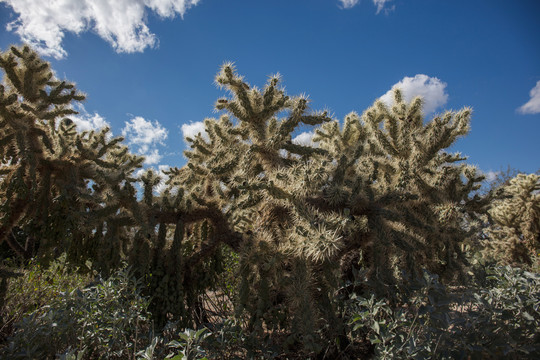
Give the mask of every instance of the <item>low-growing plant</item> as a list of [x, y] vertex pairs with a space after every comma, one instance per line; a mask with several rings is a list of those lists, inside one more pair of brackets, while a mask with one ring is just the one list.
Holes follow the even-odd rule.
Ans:
[[48, 304], [36, 309], [16, 324], [13, 336], [9, 338], [7, 346], [1, 350], [0, 356], [11, 359], [52, 359], [63, 354], [69, 359], [84, 351], [84, 358], [127, 358], [133, 355], [152, 339], [150, 316], [146, 309], [150, 300], [139, 295], [140, 283], [132, 277], [129, 267], [116, 272], [109, 278], [83, 288], [61, 293], [57, 297], [50, 299]]
[[168, 343], [167, 346], [177, 349], [181, 349], [179, 353], [167, 356], [167, 359], [176, 360], [207, 360], [205, 349], [202, 347], [202, 343], [210, 334], [206, 328], [203, 328], [198, 330], [186, 329], [185, 331], [178, 334], [178, 340], [174, 340]]
[[365, 298], [351, 294], [348, 305], [352, 338], [364, 337], [374, 346], [374, 357], [380, 359], [456, 359], [479, 358], [506, 358], [510, 359], [537, 358], [540, 354], [540, 336], [537, 330], [540, 325], [540, 276], [517, 268], [497, 266], [491, 266], [486, 269], [487, 286], [450, 292], [438, 282], [437, 276], [425, 272], [423, 278], [415, 280], [410, 287], [410, 299], [397, 307], [391, 307], [385, 299]]
[[65, 254], [45, 267], [35, 261], [30, 261], [25, 267], [15, 267], [12, 261], [7, 260], [3, 261], [2, 269], [0, 275], [4, 287], [0, 301], [0, 340], [4, 339], [11, 334], [14, 324], [30, 313], [54, 301], [61, 293], [70, 292], [76, 288], [86, 286], [91, 280], [91, 276], [88, 272], [70, 268], [65, 261]]

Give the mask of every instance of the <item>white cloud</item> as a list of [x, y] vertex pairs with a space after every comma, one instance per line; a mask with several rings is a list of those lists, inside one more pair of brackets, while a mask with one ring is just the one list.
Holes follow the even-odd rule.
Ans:
[[93, 131], [99, 130], [105, 127], [110, 127], [110, 125], [102, 116], [97, 113], [91, 114], [85, 112], [79, 111], [79, 114], [70, 116], [70, 119], [76, 124], [76, 128], [79, 132], [88, 131], [95, 130]]
[[[395, 9], [394, 5], [390, 7], [385, 6], [393, 0], [372, 0], [373, 4], [375, 5], [377, 9], [376, 13], [379, 14], [379, 13], [384, 10], [386, 14], [387, 13]], [[343, 9], [348, 9], [352, 8], [357, 5], [360, 1], [361, 0], [337, 0], [340, 2]]]
[[139, 116], [137, 116], [130, 121], [125, 123], [125, 127], [122, 131], [122, 135], [126, 137], [130, 143], [143, 146], [144, 145], [150, 145], [158, 143], [163, 144], [163, 141], [168, 137], [168, 132], [157, 120], [153, 123]]
[[373, 0], [373, 4], [377, 7], [377, 12], [375, 13], [379, 14], [382, 10], [386, 10], [384, 11], [387, 12], [394, 10], [395, 6], [385, 8], [386, 5], [392, 1], [393, 0]]
[[499, 175], [501, 173], [498, 171], [489, 171], [487, 172], [482, 172], [482, 173], [485, 177], [485, 181], [489, 182], [490, 183], [494, 181]]
[[156, 164], [161, 160], [162, 156], [163, 155], [159, 154], [159, 150], [155, 148], [144, 154], [145, 158], [145, 164]]
[[424, 114], [429, 114], [433, 112], [438, 108], [446, 104], [448, 99], [448, 95], [445, 91], [447, 84], [434, 77], [430, 77], [423, 74], [418, 74], [413, 77], [405, 77], [395, 85], [393, 85], [391, 90], [390, 90], [379, 99], [389, 106], [393, 103], [393, 89], [397, 87], [401, 89], [405, 101], [410, 102], [415, 96], [421, 96], [424, 100], [424, 106], [423, 108]]
[[[105, 127], [111, 128], [110, 123], [105, 120], [101, 115], [96, 112], [91, 114], [85, 109], [84, 105], [80, 103], [73, 104], [73, 109], [77, 111], [79, 114], [69, 115], [69, 119], [70, 119], [74, 122], [76, 126], [76, 130], [80, 132], [89, 131], [98, 131]], [[109, 131], [109, 137], [113, 136]]]
[[317, 147], [318, 145], [317, 144], [313, 142], [314, 132], [303, 132], [292, 139], [292, 143], [299, 145], [306, 146]]
[[540, 113], [540, 81], [538, 81], [535, 87], [531, 90], [529, 94], [530, 96], [530, 100], [519, 108], [518, 109], [519, 112], [523, 114], [536, 114]]
[[200, 121], [196, 122], [187, 124], [183, 124], [181, 127], [181, 131], [184, 138], [189, 137], [192, 139], [194, 139], [196, 135], [200, 133], [204, 140], [208, 141], [209, 139], [208, 135], [206, 132], [204, 122]]
[[339, 0], [339, 1], [344, 9], [348, 9], [353, 7], [359, 3], [359, 0]]
[[128, 144], [136, 148], [138, 154], [145, 156], [145, 164], [156, 164], [161, 160], [162, 156], [157, 147], [159, 145], [165, 145], [164, 140], [168, 137], [168, 132], [157, 120], [153, 123], [139, 116], [138, 116], [125, 123], [125, 126], [122, 130], [122, 136], [124, 136]]
[[12, 8], [18, 17], [6, 26], [7, 31], [13, 31], [19, 35], [23, 41], [29, 43], [44, 56], [52, 56], [58, 59], [65, 57], [67, 53], [61, 45], [66, 32], [77, 34], [91, 30], [111, 44], [116, 51], [129, 53], [142, 51], [146, 48], [156, 46], [157, 38], [150, 30], [146, 24], [147, 8], [156, 13], [163, 18], [172, 18], [178, 14], [182, 17], [190, 7], [197, 5], [200, 0], [38, 0], [0, 0]]

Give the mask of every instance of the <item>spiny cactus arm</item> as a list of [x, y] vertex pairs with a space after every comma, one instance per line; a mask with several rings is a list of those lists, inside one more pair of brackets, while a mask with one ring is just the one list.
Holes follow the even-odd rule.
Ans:
[[218, 85], [225, 87], [231, 91], [237, 98], [240, 102], [240, 104], [245, 110], [247, 115], [253, 115], [253, 111], [251, 107], [251, 102], [248, 93], [249, 88], [250, 88], [248, 84], [244, 82], [242, 77], [237, 74], [233, 63], [226, 63], [222, 65], [220, 71], [216, 77], [215, 80]]
[[[459, 162], [466, 160], [467, 160], [467, 157], [463, 156], [459, 152], [451, 154], [447, 153], [443, 151], [438, 151], [437, 156], [433, 158], [432, 163], [433, 167], [438, 167], [442, 165], [447, 164]], [[422, 152], [426, 152], [427, 151], [422, 148]]]
[[283, 108], [287, 107], [290, 100], [289, 96], [286, 95], [284, 90], [277, 87], [280, 80], [280, 75], [278, 74], [270, 77], [268, 82], [264, 90], [263, 99], [262, 110], [260, 113], [260, 117], [263, 119], [268, 119], [272, 117]]
[[324, 149], [307, 146], [291, 143], [284, 143], [281, 148], [282, 149], [288, 151], [289, 153], [296, 154], [302, 156], [309, 157], [316, 154], [321, 155], [327, 155], [328, 152]]
[[343, 128], [342, 133], [343, 142], [352, 145], [356, 142], [357, 143], [365, 141], [366, 134], [363, 125], [362, 127], [360, 116], [355, 112], [351, 112], [345, 116]]
[[456, 189], [457, 197], [460, 199], [467, 199], [469, 194], [475, 191], [480, 189], [481, 183], [486, 177], [480, 172], [478, 170], [475, 166], [464, 165], [462, 168], [462, 173], [465, 178], [465, 182], [461, 181], [458, 189]]
[[423, 138], [430, 142], [427, 148], [426, 154], [430, 155], [435, 154], [439, 151], [447, 148], [455, 142], [458, 137], [466, 135], [470, 129], [470, 118], [473, 111], [469, 108], [465, 108], [457, 112], [447, 111], [442, 117], [438, 116], [426, 125]]
[[281, 139], [284, 139], [291, 134], [301, 121], [304, 114], [308, 107], [308, 102], [307, 98], [301, 96], [292, 99], [291, 102], [292, 104], [290, 113], [287, 118], [282, 120], [279, 124], [276, 133]]
[[0, 168], [0, 172], [6, 173], [13, 165], [9, 166], [3, 164], [10, 162], [15, 162], [10, 155], [10, 148], [14, 148], [10, 145], [15, 141], [15, 136], [12, 132], [8, 134], [0, 134], [0, 161], [2, 164], [2, 168]]
[[384, 113], [381, 113], [381, 108], [384, 108], [387, 113], [386, 107], [381, 101], [377, 101], [374, 106], [366, 110], [362, 116], [362, 120], [366, 125], [366, 129], [368, 133], [371, 140], [375, 144], [383, 151], [388, 155], [396, 157], [400, 155], [398, 151], [392, 144], [387, 133], [383, 132], [379, 127], [380, 123], [384, 120]]
[[394, 148], [399, 148], [400, 144], [400, 139], [402, 136], [401, 131], [400, 131], [403, 126], [399, 118], [399, 109], [401, 105], [406, 105], [402, 102], [401, 93], [397, 88], [394, 92], [394, 106], [390, 109], [381, 101], [377, 101], [374, 106], [380, 114], [379, 116], [381, 119], [385, 130], [388, 135], [388, 139], [391, 143]]
[[[22, 83], [18, 75], [16, 70], [18, 63], [15, 58], [14, 54], [9, 52], [5, 52], [4, 54], [0, 54], [0, 67], [3, 69], [10, 84], [12, 86], [16, 89], [22, 89]], [[13, 50], [13, 46], [11, 50]]]
[[315, 129], [315, 133], [313, 141], [323, 144], [327, 143], [331, 143], [331, 141], [339, 132], [339, 124], [337, 120], [335, 120], [322, 124], [319, 128]]
[[157, 174], [151, 169], [149, 169], [143, 173], [140, 178], [143, 183], [143, 203], [147, 206], [152, 206], [154, 198], [153, 194], [153, 190], [156, 185], [161, 181], [161, 179], [158, 174]]
[[314, 126], [322, 124], [333, 120], [328, 114], [328, 111], [318, 111], [320, 112], [315, 112], [311, 114], [306, 115], [302, 115], [299, 122], [303, 123], [304, 124]]

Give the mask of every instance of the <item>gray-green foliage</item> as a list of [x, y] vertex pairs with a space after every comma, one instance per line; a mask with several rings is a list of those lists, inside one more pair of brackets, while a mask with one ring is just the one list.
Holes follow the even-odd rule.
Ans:
[[456, 359], [479, 358], [506, 358], [510, 359], [537, 358], [540, 354], [540, 338], [537, 330], [540, 325], [540, 276], [517, 268], [498, 266], [488, 266], [484, 271], [485, 283], [452, 292], [438, 282], [438, 277], [425, 272], [422, 278], [416, 279], [409, 284], [410, 293], [404, 293], [404, 303], [398, 307], [389, 306], [386, 299], [364, 298], [351, 294], [348, 301], [347, 312], [350, 320], [352, 337], [368, 339], [374, 346], [374, 357], [382, 359]]
[[178, 340], [173, 340], [166, 344], [170, 348], [179, 349], [179, 352], [175, 355], [167, 358], [174, 360], [207, 360], [205, 349], [201, 346], [203, 341], [210, 335], [205, 327], [199, 330], [186, 329], [178, 334]]
[[147, 348], [138, 352], [137, 355], [139, 360], [151, 360], [164, 357], [161, 354], [168, 353], [164, 359], [179, 360], [208, 360], [205, 349], [202, 345], [206, 338], [211, 335], [206, 327], [198, 330], [193, 330], [188, 328], [183, 331], [175, 332], [176, 338], [167, 342], [164, 338], [159, 337], [155, 337]]
[[55, 300], [61, 292], [70, 292], [79, 287], [83, 287], [90, 282], [91, 275], [86, 272], [72, 271], [65, 263], [65, 254], [58, 259], [50, 263], [48, 267], [41, 266], [37, 261], [33, 261], [23, 268], [18, 268], [7, 262], [9, 266], [2, 264], [0, 271], [0, 275], [3, 288], [0, 294], [0, 321], [1, 337], [3, 338], [9, 334], [14, 323], [20, 321], [23, 317]]
[[109, 278], [83, 288], [60, 294], [49, 302], [27, 315], [15, 325], [16, 329], [13, 335], [8, 339], [6, 347], [0, 350], [0, 357], [12, 359], [53, 359], [62, 354], [67, 357], [84, 354], [84, 358], [131, 358], [137, 350], [146, 346], [152, 338], [152, 328], [147, 308], [150, 300], [140, 295], [141, 284], [134, 279], [128, 268], [116, 272]]

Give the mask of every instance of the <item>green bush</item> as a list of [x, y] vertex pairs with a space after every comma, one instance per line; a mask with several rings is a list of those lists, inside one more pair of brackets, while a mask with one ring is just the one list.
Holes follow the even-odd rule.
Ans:
[[15, 325], [16, 329], [13, 336], [9, 338], [7, 346], [2, 349], [0, 354], [3, 358], [16, 359], [51, 359], [64, 354], [73, 355], [78, 352], [84, 352], [84, 358], [123, 358], [132, 357], [137, 350], [146, 346], [152, 338], [150, 315], [146, 310], [149, 300], [139, 294], [140, 283], [132, 278], [130, 269], [122, 269], [113, 274], [109, 279], [99, 281], [84, 288], [60, 293], [55, 297], [50, 299], [47, 304], [38, 308], [25, 317]]
[[485, 287], [477, 286], [469, 289], [450, 292], [438, 282], [438, 276], [425, 272], [423, 278], [411, 282], [409, 299], [396, 308], [392, 308], [385, 299], [376, 299], [373, 295], [368, 299], [352, 294], [348, 302], [348, 312], [353, 338], [363, 337], [374, 345], [375, 359], [401, 359], [405, 358], [426, 359], [506, 358], [511, 359], [536, 358], [540, 356], [540, 336], [538, 332], [540, 325], [540, 275], [507, 266], [490, 266], [485, 269]]
[[11, 334], [14, 324], [30, 313], [51, 303], [64, 292], [70, 292], [76, 288], [86, 286], [91, 280], [90, 274], [72, 269], [65, 263], [65, 255], [52, 262], [46, 267], [34, 261], [23, 267], [18, 266], [8, 259], [4, 261], [0, 273], [2, 284], [2, 289], [0, 297], [0, 340]]

